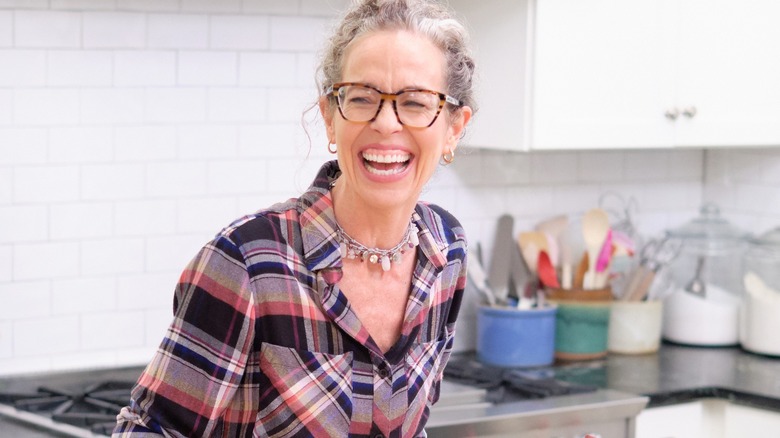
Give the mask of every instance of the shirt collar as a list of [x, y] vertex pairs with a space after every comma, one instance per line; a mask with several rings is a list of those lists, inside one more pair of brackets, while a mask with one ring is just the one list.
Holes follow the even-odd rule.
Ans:
[[[337, 227], [329, 185], [341, 174], [336, 160], [326, 163], [322, 166], [309, 189], [299, 199], [301, 233], [305, 263], [308, 270], [314, 272], [324, 270], [341, 270], [342, 262], [336, 232]], [[419, 248], [424, 256], [431, 262], [437, 271], [442, 269], [446, 264], [446, 256], [447, 244], [441, 222], [435, 218], [435, 214], [424, 204], [418, 204], [415, 209], [413, 220], [419, 229]]]

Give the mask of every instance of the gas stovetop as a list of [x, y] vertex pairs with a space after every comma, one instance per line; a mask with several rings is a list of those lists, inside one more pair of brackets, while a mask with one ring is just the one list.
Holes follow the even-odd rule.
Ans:
[[118, 369], [71, 372], [11, 377], [0, 379], [0, 414], [28, 423], [54, 431], [66, 436], [81, 437], [93, 437], [110, 436], [116, 421], [116, 416], [121, 408], [129, 403], [130, 391], [143, 369], [135, 367]]

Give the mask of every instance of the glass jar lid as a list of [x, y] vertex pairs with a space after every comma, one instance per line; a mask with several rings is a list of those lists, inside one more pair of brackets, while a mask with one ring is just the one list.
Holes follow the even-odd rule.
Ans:
[[780, 259], [780, 227], [776, 227], [758, 236], [754, 236], [749, 239], [751, 246], [751, 255], [760, 252], [760, 254], [765, 257], [771, 257], [775, 259]]
[[705, 203], [700, 209], [700, 215], [687, 223], [675, 229], [668, 230], [667, 235], [671, 238], [678, 238], [683, 240], [684, 244], [695, 245], [696, 249], [705, 251], [712, 250], [725, 250], [744, 243], [748, 234], [732, 224], [721, 216], [719, 207], [713, 203]]

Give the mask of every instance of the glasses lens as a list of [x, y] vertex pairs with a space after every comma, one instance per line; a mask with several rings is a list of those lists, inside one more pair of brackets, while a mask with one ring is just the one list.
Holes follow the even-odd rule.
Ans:
[[400, 120], [403, 124], [414, 127], [426, 127], [433, 121], [437, 114], [440, 102], [440, 98], [438, 94], [432, 92], [422, 91], [407, 91], [400, 94], [397, 99], [397, 109]]
[[338, 99], [341, 110], [345, 118], [350, 121], [363, 122], [371, 120], [376, 114], [381, 101], [381, 96], [377, 91], [370, 88], [358, 85], [350, 85], [339, 88]]

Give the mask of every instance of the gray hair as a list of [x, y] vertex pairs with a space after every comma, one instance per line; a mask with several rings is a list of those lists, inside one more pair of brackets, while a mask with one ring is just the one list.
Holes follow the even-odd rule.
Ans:
[[407, 30], [427, 37], [444, 53], [446, 61], [446, 76], [447, 90], [441, 90], [456, 98], [476, 112], [476, 105], [473, 89], [473, 80], [475, 65], [469, 46], [469, 36], [464, 26], [456, 19], [451, 11], [437, 0], [359, 0], [354, 3], [341, 20], [329, 40], [318, 70], [317, 82], [321, 93], [326, 87], [342, 80], [344, 57], [349, 45], [362, 35], [383, 30]]

